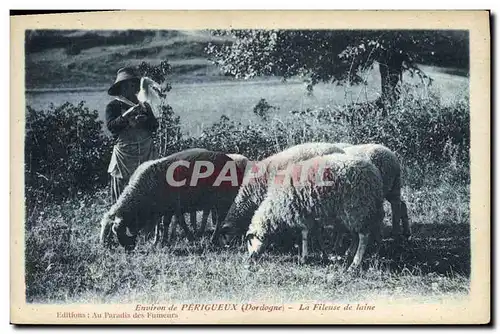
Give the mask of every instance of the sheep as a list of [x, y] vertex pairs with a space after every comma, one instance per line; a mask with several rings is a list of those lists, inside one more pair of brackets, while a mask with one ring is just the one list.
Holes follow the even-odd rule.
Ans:
[[[401, 234], [400, 220], [403, 222], [403, 236], [407, 238], [411, 235], [409, 225], [407, 211], [405, 202], [401, 200], [401, 171], [399, 161], [397, 157], [391, 150], [384, 146], [379, 144], [365, 144], [353, 145], [346, 143], [336, 143], [337, 146], [342, 148], [347, 154], [367, 159], [375, 165], [379, 170], [383, 179], [384, 196], [391, 205], [393, 233], [395, 238], [400, 238]], [[339, 251], [345, 232], [340, 225], [336, 230], [336, 236], [333, 249]]]
[[317, 142], [296, 145], [284, 150], [265, 159], [251, 167], [253, 172], [249, 172], [249, 164], [247, 167], [244, 180], [234, 201], [223, 223], [222, 232], [224, 238], [224, 242], [227, 246], [235, 236], [243, 236], [250, 222], [252, 215], [264, 199], [269, 181], [275, 174], [289, 165], [298, 162], [322, 155], [334, 153], [345, 153], [342, 149], [331, 143]]
[[[234, 154], [228, 154], [226, 155], [234, 161], [235, 161], [237, 170], [241, 171], [245, 171], [249, 160], [248, 158], [241, 154], [237, 154], [233, 153]], [[201, 225], [198, 234], [199, 237], [205, 231], [208, 218], [208, 214], [211, 212], [205, 211], [203, 213]], [[216, 221], [214, 214], [218, 213], [213, 210], [211, 211], [212, 215], [212, 221]]]
[[[163, 236], [168, 229], [171, 217], [195, 210], [207, 210], [215, 207], [220, 218], [224, 218], [238, 191], [238, 185], [243, 173], [237, 170], [234, 162], [226, 154], [200, 149], [190, 149], [156, 160], [145, 162], [138, 167], [131, 177], [129, 182], [117, 201], [104, 216], [101, 222], [101, 240], [102, 244], [108, 244], [112, 235], [111, 230], [116, 235], [120, 244], [130, 251], [135, 247], [137, 233], [146, 227], [144, 222], [154, 220], [154, 217], [163, 216]], [[228, 181], [219, 177], [226, 176], [228, 171], [234, 180]], [[220, 219], [216, 224], [216, 234], [220, 228]], [[214, 166], [211, 173], [208, 164]], [[184, 182], [183, 186], [173, 182]], [[188, 232], [187, 226], [181, 226]]]
[[[212, 220], [213, 222], [217, 221], [217, 211], [213, 209], [209, 210], [203, 210], [202, 218], [200, 227], [201, 228], [197, 229], [197, 218], [196, 211], [190, 211], [190, 222], [191, 228], [193, 232], [198, 238], [202, 236], [205, 231], [209, 215], [212, 214]], [[249, 159], [243, 155], [239, 154], [225, 154], [235, 162], [237, 170], [244, 171], [246, 168]], [[177, 221], [185, 219], [183, 215], [177, 217]], [[172, 233], [175, 234], [175, 224]]]
[[283, 184], [271, 184], [264, 200], [256, 211], [252, 218], [246, 234], [246, 240], [249, 259], [255, 261], [268, 244], [272, 235], [277, 234], [288, 228], [300, 228], [302, 232], [302, 254], [300, 260], [304, 264], [308, 251], [307, 238], [310, 230], [316, 232], [322, 248], [324, 247], [320, 230], [327, 225], [334, 226], [341, 225], [350, 231], [353, 236], [353, 241], [348, 252], [348, 258], [349, 270], [355, 270], [360, 264], [371, 235], [375, 240], [380, 241], [380, 231], [383, 221], [384, 214], [383, 205], [383, 186], [380, 172], [371, 162], [365, 159], [344, 154], [333, 154], [316, 157], [302, 162], [300, 172], [287, 170]]
[[391, 204], [392, 221], [393, 235], [398, 239], [401, 234], [401, 220], [403, 224], [403, 236], [408, 238], [411, 233], [409, 226], [408, 217], [406, 211], [406, 204], [401, 199], [401, 169], [399, 161], [396, 155], [389, 149], [383, 145], [370, 143], [350, 146], [346, 146], [343, 148], [346, 154], [367, 159], [379, 169], [383, 182], [383, 190], [385, 199]]

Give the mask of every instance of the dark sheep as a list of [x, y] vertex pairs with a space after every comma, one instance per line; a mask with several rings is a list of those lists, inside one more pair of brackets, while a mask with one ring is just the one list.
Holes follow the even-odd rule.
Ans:
[[[223, 153], [197, 149], [190, 149], [156, 160], [146, 162], [140, 165], [131, 177], [128, 184], [117, 201], [104, 216], [101, 222], [101, 243], [108, 244], [112, 236], [111, 231], [117, 236], [119, 243], [127, 249], [134, 249], [138, 232], [147, 227], [145, 222], [156, 221], [163, 215], [163, 236], [165, 236], [171, 219], [173, 215], [179, 215], [196, 210], [208, 210], [215, 208], [220, 219], [216, 224], [216, 235], [220, 229], [220, 222], [226, 215], [238, 191], [238, 187], [244, 172], [238, 170], [233, 160]], [[221, 182], [220, 176], [230, 175], [234, 177], [235, 182], [226, 180]], [[211, 163], [214, 169], [212, 173], [207, 172], [206, 163]], [[176, 183], [185, 180], [184, 185], [167, 182], [167, 176]], [[205, 177], [192, 171], [209, 174]], [[183, 229], [190, 231], [184, 223]]]

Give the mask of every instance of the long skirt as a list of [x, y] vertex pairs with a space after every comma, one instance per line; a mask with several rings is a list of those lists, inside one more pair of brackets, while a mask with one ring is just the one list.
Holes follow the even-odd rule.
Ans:
[[116, 203], [120, 195], [124, 189], [128, 182], [128, 179], [125, 179], [120, 177], [112, 176], [111, 174], [111, 193], [112, 203]]
[[131, 176], [137, 167], [142, 163], [146, 161], [152, 160], [157, 158], [157, 154], [151, 137], [150, 136], [135, 142], [130, 142], [118, 141], [114, 146], [110, 163], [108, 167], [108, 172], [111, 176], [111, 194], [113, 203], [115, 203], [127, 184]]

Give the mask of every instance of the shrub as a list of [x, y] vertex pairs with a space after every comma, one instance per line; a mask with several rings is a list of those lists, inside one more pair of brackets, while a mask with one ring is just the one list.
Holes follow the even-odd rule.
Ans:
[[355, 144], [372, 142], [384, 144], [397, 153], [401, 160], [403, 166], [411, 175], [410, 183], [415, 186], [428, 185], [430, 174], [433, 180], [439, 180], [444, 168], [449, 181], [469, 182], [469, 154], [470, 142], [469, 123], [469, 100], [465, 98], [448, 105], [441, 103], [439, 99], [432, 95], [425, 98], [407, 94], [389, 110], [384, 111], [374, 103], [355, 104], [336, 108], [322, 108], [299, 111], [290, 111], [289, 115], [279, 119], [273, 118], [257, 124], [245, 125], [231, 121], [228, 117], [222, 116], [220, 120], [204, 130], [201, 136], [190, 140], [187, 146], [192, 145], [225, 152], [238, 152], [246, 155], [252, 159], [261, 159], [291, 145], [312, 141], [347, 142]]
[[260, 99], [258, 103], [254, 106], [253, 111], [253, 113], [261, 118], [262, 120], [267, 121], [269, 118], [271, 112], [279, 110], [280, 109], [271, 105], [264, 99]]
[[44, 200], [53, 199], [59, 199], [76, 194], [81, 191], [92, 190], [107, 183], [108, 178], [107, 169], [111, 152], [111, 140], [102, 133], [102, 123], [98, 118], [98, 114], [96, 110], [91, 111], [81, 102], [76, 106], [68, 102], [58, 107], [50, 106], [48, 110], [36, 110], [28, 106], [26, 117], [25, 157], [25, 183], [27, 207], [37, 204], [43, 204]]

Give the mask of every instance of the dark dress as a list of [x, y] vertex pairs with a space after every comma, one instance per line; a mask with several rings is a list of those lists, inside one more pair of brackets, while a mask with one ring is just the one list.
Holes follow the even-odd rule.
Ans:
[[153, 133], [158, 129], [158, 122], [153, 113], [150, 106], [146, 103], [145, 119], [141, 121], [136, 121], [134, 117], [126, 118], [122, 117], [123, 113], [130, 108], [127, 104], [115, 99], [106, 106], [106, 126], [113, 136], [115, 142], [110, 163], [108, 169], [111, 176], [111, 193], [113, 202], [116, 202], [119, 196], [128, 182], [131, 175], [140, 164], [146, 161], [156, 159], [157, 155], [153, 142]]

